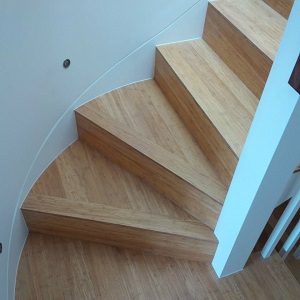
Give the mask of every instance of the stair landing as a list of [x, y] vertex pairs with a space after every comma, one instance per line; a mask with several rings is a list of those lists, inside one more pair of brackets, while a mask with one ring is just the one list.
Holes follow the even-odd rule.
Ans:
[[76, 241], [32, 233], [28, 238], [20, 261], [16, 289], [16, 300], [41, 299], [45, 300], [60, 299], [85, 300], [96, 299], [119, 300], [146, 299], [162, 299], [166, 300], [177, 299], [282, 299], [297, 300], [300, 293], [300, 286], [276, 252], [266, 261], [258, 253], [253, 255], [243, 271], [226, 278], [218, 279], [210, 263], [202, 263], [147, 254], [130, 250], [80, 241]]

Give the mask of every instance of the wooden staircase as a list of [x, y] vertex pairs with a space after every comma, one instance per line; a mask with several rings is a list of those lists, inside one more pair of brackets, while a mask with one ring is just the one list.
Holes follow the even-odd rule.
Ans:
[[53, 162], [35, 184], [21, 208], [30, 231], [136, 249], [156, 254], [200, 261], [211, 261], [218, 243], [213, 232], [254, 115], [256, 108], [279, 44], [287, 20], [266, 4], [277, 1], [250, 0], [246, 1], [225, 0], [209, 3], [203, 39], [157, 47], [154, 79], [130, 85], [104, 95], [75, 110], [79, 139]]

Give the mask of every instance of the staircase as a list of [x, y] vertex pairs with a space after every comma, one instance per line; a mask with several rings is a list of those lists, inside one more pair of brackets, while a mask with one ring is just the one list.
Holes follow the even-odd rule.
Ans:
[[209, 3], [203, 39], [156, 47], [155, 79], [133, 84], [111, 92], [91, 101], [75, 111], [79, 139], [52, 163], [35, 184], [22, 207], [22, 211], [30, 231], [96, 242], [144, 251], [161, 255], [201, 261], [211, 261], [218, 243], [213, 232], [254, 115], [255, 111], [278, 47], [286, 22], [285, 18], [268, 5], [276, 4], [275, 10], [279, 11], [277, 1], [247, 0], [249, 1], [225, 0]]

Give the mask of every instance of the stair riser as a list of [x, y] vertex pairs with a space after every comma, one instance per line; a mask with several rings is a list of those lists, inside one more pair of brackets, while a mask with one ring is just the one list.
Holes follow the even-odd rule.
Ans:
[[192, 134], [199, 146], [205, 154], [219, 175], [225, 185], [229, 186], [232, 177], [237, 164], [238, 159], [237, 158], [224, 139], [196, 102], [193, 97], [182, 82], [178, 77], [159, 51], [158, 49], [156, 53], [155, 75], [155, 79], [158, 84], [167, 97], [170, 102], [189, 130]]
[[206, 42], [240, 78], [254, 94], [258, 98], [260, 98], [270, 71], [272, 65], [272, 61], [268, 56], [263, 53], [228, 20], [209, 3], [207, 13], [204, 30], [203, 38]]
[[86, 220], [70, 217], [65, 217], [60, 215], [50, 214], [23, 209], [23, 213], [25, 220], [30, 232], [42, 233], [61, 237], [101, 243], [104, 244], [139, 250], [159, 255], [168, 256], [191, 260], [197, 260], [202, 262], [211, 261], [217, 244], [209, 241], [205, 241], [187, 237], [161, 233], [142, 229]]
[[76, 112], [76, 117], [79, 139], [95, 148], [108, 158], [115, 162], [130, 172], [144, 180], [155, 188], [177, 205], [207, 226], [214, 229], [222, 206], [207, 195], [163, 166], [137, 150], [118, 138]]
[[262, 0], [270, 6], [285, 18], [288, 19], [294, 0]]

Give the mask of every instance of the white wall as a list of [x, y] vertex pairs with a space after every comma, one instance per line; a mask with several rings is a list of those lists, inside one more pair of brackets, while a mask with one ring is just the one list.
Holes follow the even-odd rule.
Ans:
[[[73, 114], [73, 109], [96, 96], [129, 83], [152, 77], [155, 44], [198, 38], [201, 34], [208, 0], [152, 0], [147, 1], [127, 0], [98, 0], [76, 1], [66, 0], [42, 1], [34, 0], [22, 1], [12, 0], [8, 1], [0, 0], [0, 99], [1, 103], [0, 126], [0, 241], [3, 245], [3, 252], [0, 256], [0, 299], [13, 299], [16, 270], [20, 254], [27, 235], [27, 231], [19, 209], [33, 183], [55, 157], [77, 138]], [[65, 58], [71, 59], [70, 69], [64, 69], [61, 64]]]

